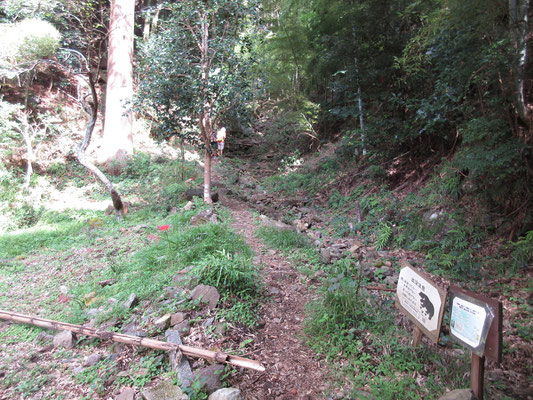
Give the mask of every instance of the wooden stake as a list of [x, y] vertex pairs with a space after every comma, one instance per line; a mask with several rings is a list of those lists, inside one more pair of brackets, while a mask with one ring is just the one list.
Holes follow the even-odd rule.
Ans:
[[415, 325], [413, 332], [412, 346], [414, 347], [418, 347], [421, 343], [423, 335], [423, 333], [421, 329], [417, 326]]
[[396, 289], [390, 288], [379, 287], [373, 286], [363, 286], [365, 289], [370, 290], [382, 291], [391, 292], [396, 292]]
[[94, 337], [104, 340], [109, 340], [122, 343], [141, 346], [158, 350], [169, 351], [181, 350], [182, 353], [188, 356], [207, 359], [213, 362], [221, 362], [244, 368], [250, 369], [262, 372], [266, 370], [259, 362], [241, 357], [221, 352], [216, 352], [208, 350], [151, 339], [144, 338], [96, 329], [73, 324], [65, 323], [6, 311], [0, 310], [0, 319], [9, 320], [14, 322], [28, 324], [48, 329], [65, 330], [87, 336]]
[[470, 376], [471, 384], [471, 388], [477, 400], [483, 400], [484, 382], [484, 374], [485, 360], [485, 356], [481, 357], [474, 353], [472, 353], [471, 362], [471, 372]]

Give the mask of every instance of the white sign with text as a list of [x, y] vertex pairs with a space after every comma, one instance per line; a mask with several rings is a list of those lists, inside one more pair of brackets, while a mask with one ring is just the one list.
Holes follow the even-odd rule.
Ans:
[[439, 312], [441, 309], [442, 301], [438, 290], [414, 270], [408, 267], [403, 267], [400, 272], [397, 288], [397, 295], [400, 305], [416, 319], [421, 324], [430, 332], [437, 330], [439, 326]]

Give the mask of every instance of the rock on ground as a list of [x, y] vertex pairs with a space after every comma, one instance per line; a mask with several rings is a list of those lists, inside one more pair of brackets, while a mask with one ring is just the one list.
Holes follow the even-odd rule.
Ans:
[[163, 330], [167, 329], [170, 325], [171, 321], [171, 314], [165, 314], [154, 322], [154, 326], [158, 329]]
[[191, 330], [190, 322], [189, 320], [185, 320], [174, 326], [173, 329], [177, 331], [183, 336], [187, 336], [190, 334]]
[[208, 398], [208, 400], [242, 400], [242, 397], [239, 389], [233, 388], [223, 388], [218, 390], [211, 394]]
[[220, 298], [220, 295], [217, 289], [211, 286], [205, 285], [199, 285], [194, 288], [191, 294], [191, 299], [196, 300], [200, 299], [202, 301], [208, 303], [208, 307], [212, 310], [216, 308], [217, 305]]
[[137, 305], [138, 305], [139, 301], [136, 295], [137, 294], [132, 293], [124, 304], [125, 308], [127, 309], [131, 309]]
[[74, 347], [75, 342], [76, 338], [74, 334], [72, 332], [68, 331], [63, 331], [59, 333], [54, 337], [53, 342], [54, 347], [63, 347], [69, 349]]
[[193, 378], [201, 383], [203, 388], [210, 394], [222, 388], [221, 375], [224, 369], [224, 366], [220, 364], [214, 364], [207, 367], [198, 370], [194, 373]]
[[187, 400], [190, 398], [177, 386], [173, 385], [171, 381], [167, 380], [161, 382], [156, 386], [152, 388], [143, 390], [142, 395], [143, 400]]
[[43, 331], [39, 333], [34, 340], [34, 342], [51, 343], [53, 342], [54, 337], [55, 336], [51, 335], [45, 331]]
[[284, 223], [280, 221], [278, 221], [271, 219], [264, 215], [261, 215], [260, 217], [262, 225], [266, 227], [271, 227], [283, 230], [294, 230], [294, 227], [290, 225]]
[[438, 399], [440, 400], [475, 400], [473, 393], [470, 389], [457, 389], [447, 393], [443, 396]]
[[170, 325], [173, 326], [178, 324], [182, 322], [188, 318], [188, 314], [181, 312], [176, 312], [178, 313], [174, 313], [171, 317]]
[[135, 391], [131, 388], [124, 388], [116, 397], [115, 395], [114, 400], [134, 400], [135, 398]]
[[[190, 386], [193, 380], [193, 374], [188, 360], [186, 356], [182, 355], [179, 357], [176, 353], [170, 352], [169, 356], [171, 365], [173, 370], [177, 372], [178, 378], [182, 384], [183, 387], [187, 387]], [[181, 345], [183, 344], [180, 335], [179, 331], [173, 330], [166, 330], [165, 335], [167, 342], [176, 344]]]
[[88, 356], [83, 364], [83, 366], [88, 367], [93, 366], [97, 364], [101, 361], [103, 355], [95, 353]]

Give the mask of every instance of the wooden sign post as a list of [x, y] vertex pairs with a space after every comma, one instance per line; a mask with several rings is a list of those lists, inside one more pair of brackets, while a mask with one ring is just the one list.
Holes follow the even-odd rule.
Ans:
[[434, 343], [438, 342], [442, 321], [446, 300], [446, 291], [434, 284], [429, 276], [421, 271], [414, 268], [406, 262], [403, 262], [399, 277], [395, 299], [397, 307], [404, 312], [415, 325], [412, 344], [417, 347], [420, 344], [423, 334], [429, 337]]
[[495, 300], [460, 288], [452, 285], [450, 289], [450, 331], [451, 337], [472, 351], [471, 368], [471, 388], [477, 400], [483, 400], [485, 356], [501, 364], [502, 358], [502, 303]]

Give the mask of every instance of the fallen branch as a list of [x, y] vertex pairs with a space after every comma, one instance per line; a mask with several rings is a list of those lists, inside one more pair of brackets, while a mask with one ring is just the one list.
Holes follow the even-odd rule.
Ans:
[[396, 289], [390, 288], [379, 287], [369, 286], [362, 286], [368, 290], [384, 291], [391, 292], [396, 292]]
[[68, 323], [61, 322], [0, 310], [0, 319], [8, 320], [14, 322], [28, 324], [44, 328], [69, 331], [83, 335], [132, 345], [136, 345], [158, 350], [169, 351], [174, 351], [179, 350], [185, 355], [209, 360], [213, 362], [225, 363], [262, 372], [266, 370], [259, 362], [241, 357], [221, 352], [216, 352], [208, 350], [151, 339], [144, 338], [96, 329]]

